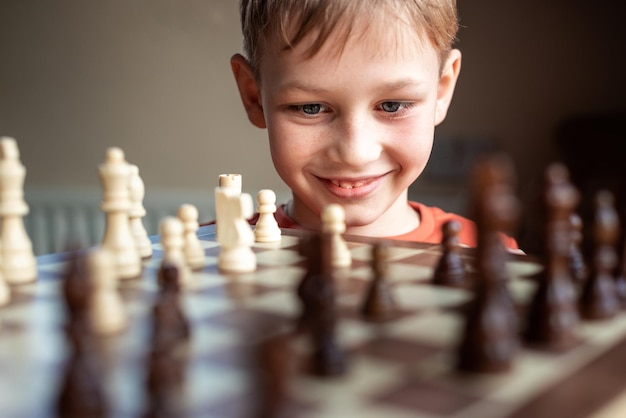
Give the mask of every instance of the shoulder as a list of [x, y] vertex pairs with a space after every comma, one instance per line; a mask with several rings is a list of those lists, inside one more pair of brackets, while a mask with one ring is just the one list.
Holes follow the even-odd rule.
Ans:
[[[450, 212], [446, 212], [440, 208], [427, 206], [418, 202], [409, 201], [409, 205], [420, 215], [420, 224], [418, 228], [404, 235], [392, 238], [431, 243], [440, 243], [442, 240], [442, 226], [447, 222], [451, 220], [456, 220], [461, 226], [461, 231], [459, 235], [459, 240], [461, 244], [469, 247], [476, 247], [477, 243], [477, 233], [475, 223], [466, 217]], [[516, 240], [503, 234], [502, 241], [505, 246], [510, 249], [520, 249]]]

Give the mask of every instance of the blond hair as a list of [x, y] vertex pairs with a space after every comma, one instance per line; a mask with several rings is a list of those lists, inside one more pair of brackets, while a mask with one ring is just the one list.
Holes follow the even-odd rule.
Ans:
[[316, 31], [316, 37], [308, 51], [309, 56], [315, 55], [322, 47], [332, 33], [339, 31], [340, 39], [346, 42], [353, 30], [353, 26], [358, 17], [367, 16], [373, 18], [380, 12], [391, 11], [395, 13], [394, 17], [404, 20], [419, 33], [426, 35], [441, 57], [445, 57], [452, 47], [458, 30], [458, 19], [456, 5], [456, 0], [240, 0], [240, 13], [242, 30], [244, 38], [244, 53], [255, 71], [260, 67], [262, 56], [269, 46], [278, 47], [278, 51], [293, 48], [312, 32]]

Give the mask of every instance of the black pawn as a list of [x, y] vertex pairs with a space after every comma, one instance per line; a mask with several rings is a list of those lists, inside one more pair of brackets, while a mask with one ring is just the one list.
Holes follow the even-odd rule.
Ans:
[[96, 364], [93, 345], [94, 341], [85, 331], [81, 324], [77, 322], [69, 322], [66, 328], [66, 336], [71, 350], [63, 371], [56, 406], [57, 417], [62, 418], [103, 418], [109, 416], [108, 405], [104, 390]]
[[84, 259], [78, 251], [71, 252], [68, 268], [65, 273], [61, 289], [67, 317], [67, 321], [70, 325], [72, 329], [82, 329], [83, 332], [88, 332], [88, 319], [87, 319], [89, 304], [92, 288], [85, 266]]
[[569, 181], [569, 174], [564, 166], [554, 163], [547, 169], [544, 203], [547, 215], [545, 233], [545, 269], [538, 278], [539, 284], [528, 309], [524, 338], [528, 343], [551, 349], [562, 349], [572, 346], [578, 341], [577, 328], [579, 321], [575, 289], [569, 263], [571, 237], [570, 216], [579, 200], [578, 193]]
[[321, 252], [321, 238], [317, 233], [301, 238], [299, 242], [299, 253], [305, 257], [306, 269], [304, 274], [296, 290], [297, 296], [301, 304], [301, 311], [296, 324], [297, 331], [301, 332], [305, 332], [310, 329], [311, 321], [315, 316], [315, 310], [314, 301], [316, 298], [316, 294], [319, 290], [319, 282], [321, 278], [322, 267]]
[[617, 264], [617, 255], [614, 247], [618, 236], [619, 222], [614, 206], [614, 199], [612, 193], [605, 191], [599, 191], [595, 199], [595, 209], [593, 230], [594, 244], [592, 270], [583, 288], [579, 303], [581, 318], [592, 320], [609, 319], [615, 316], [620, 308], [613, 274]]
[[333, 274], [332, 259], [332, 235], [323, 232], [320, 237], [320, 245], [316, 246], [312, 251], [319, 251], [321, 270], [319, 275], [316, 279], [318, 286], [310, 301], [315, 316], [309, 320], [312, 345], [311, 370], [314, 374], [321, 376], [335, 376], [344, 374], [347, 369], [347, 360], [345, 354], [337, 342], [336, 333], [337, 314], [336, 303], [336, 294]]
[[465, 265], [460, 253], [460, 245], [458, 236], [461, 230], [461, 224], [456, 220], [452, 220], [447, 222], [442, 226], [443, 238], [442, 244], [443, 248], [443, 253], [435, 269], [433, 279], [433, 284], [456, 287], [464, 287], [467, 283]]
[[184, 416], [185, 411], [183, 394], [187, 361], [187, 344], [190, 337], [190, 329], [189, 324], [181, 309], [179, 301], [179, 271], [175, 265], [167, 264], [160, 269], [158, 275], [160, 290], [152, 310], [152, 332], [147, 360], [146, 389], [148, 400], [144, 418], [179, 418]]
[[156, 302], [153, 307], [152, 318], [152, 347], [157, 350], [164, 351], [175, 349], [179, 346], [183, 345], [189, 340], [190, 334], [190, 326], [188, 321], [182, 310], [180, 303], [180, 295], [179, 270], [175, 265], [167, 264], [159, 269], [159, 282], [160, 290]]
[[391, 288], [388, 281], [388, 269], [389, 243], [386, 241], [380, 241], [373, 246], [372, 253], [372, 268], [374, 275], [367, 290], [364, 302], [361, 308], [361, 312], [366, 319], [373, 320], [384, 320], [393, 317], [397, 310]]

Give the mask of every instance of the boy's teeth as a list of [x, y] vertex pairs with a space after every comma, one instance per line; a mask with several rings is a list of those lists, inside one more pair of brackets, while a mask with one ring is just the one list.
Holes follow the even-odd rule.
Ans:
[[365, 184], [365, 181], [358, 181], [353, 183], [334, 181], [332, 181], [332, 183], [339, 187], [347, 189], [351, 189], [357, 187], [359, 187]]

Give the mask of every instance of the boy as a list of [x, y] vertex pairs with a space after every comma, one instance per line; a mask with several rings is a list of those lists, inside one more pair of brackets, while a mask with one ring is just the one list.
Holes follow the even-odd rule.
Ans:
[[[249, 120], [258, 128], [267, 128], [273, 162], [279, 175], [292, 191], [293, 199], [276, 212], [280, 227], [319, 229], [321, 208], [330, 203], [339, 203], [346, 209], [346, 234], [361, 235], [437, 243], [441, 241], [441, 224], [454, 218], [462, 223], [461, 243], [470, 246], [476, 245], [475, 228], [472, 221], [408, 200], [408, 186], [422, 174], [431, 152], [435, 126], [444, 121], [460, 70], [462, 53], [452, 47], [458, 27], [456, 0], [240, 0], [240, 9], [246, 57], [236, 53], [231, 60], [231, 67]], [[513, 239], [504, 244], [516, 248]]]

